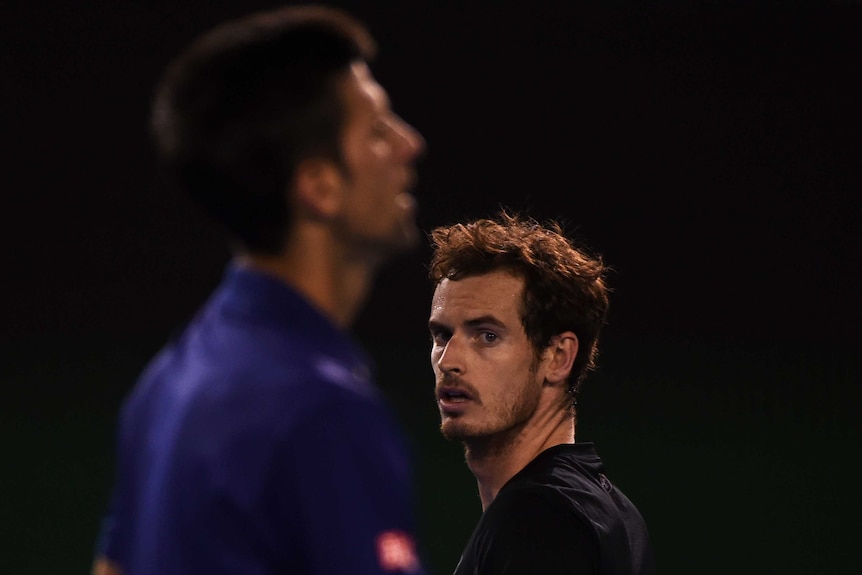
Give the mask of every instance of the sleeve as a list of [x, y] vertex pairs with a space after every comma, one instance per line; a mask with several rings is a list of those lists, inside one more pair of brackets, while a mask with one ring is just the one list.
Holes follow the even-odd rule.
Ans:
[[599, 566], [599, 548], [595, 535], [584, 521], [560, 502], [554, 502], [550, 498], [531, 491], [518, 491], [499, 501], [495, 501], [486, 525], [487, 529], [478, 542], [478, 575], [524, 575], [540, 573], [544, 575], [576, 575], [597, 574]]
[[312, 573], [350, 573], [358, 575], [391, 575], [395, 573], [423, 574], [416, 550], [412, 484], [406, 448], [399, 430], [384, 404], [344, 393], [306, 417], [299, 427], [291, 430], [287, 451], [281, 458], [287, 484], [284, 492], [289, 498], [281, 514], [296, 517], [293, 533], [300, 537]]

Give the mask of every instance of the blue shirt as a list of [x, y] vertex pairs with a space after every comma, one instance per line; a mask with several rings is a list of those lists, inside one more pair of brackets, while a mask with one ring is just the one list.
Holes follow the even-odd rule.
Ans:
[[110, 511], [104, 523], [99, 552], [123, 566], [126, 575], [323, 573], [330, 574], [423, 573], [416, 554], [410, 465], [400, 431], [371, 378], [368, 361], [349, 338], [284, 282], [257, 272], [231, 265], [221, 285], [182, 335], [154, 358], [123, 405], [118, 436], [117, 477]]

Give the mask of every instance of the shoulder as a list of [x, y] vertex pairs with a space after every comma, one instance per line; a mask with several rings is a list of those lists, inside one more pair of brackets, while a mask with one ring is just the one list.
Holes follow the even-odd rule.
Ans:
[[326, 337], [306, 325], [298, 325], [287, 322], [263, 321], [258, 318], [236, 317], [220, 309], [207, 309], [175, 339], [167, 344], [151, 362], [139, 378], [138, 388], [160, 387], [160, 381], [168, 380], [172, 389], [189, 393], [214, 396], [235, 394], [247, 397], [266, 397], [283, 393], [290, 395], [290, 404], [313, 403], [339, 397], [374, 398], [376, 394], [369, 363], [347, 334], [332, 332]]
[[304, 338], [295, 330], [272, 330], [266, 327], [248, 326], [242, 329], [214, 329], [212, 325], [193, 324], [177, 339], [166, 346], [148, 365], [124, 403], [123, 423], [130, 430], [153, 428], [194, 437], [205, 436], [210, 438], [242, 436], [250, 440], [257, 435], [268, 444], [325, 420], [340, 430], [352, 424], [374, 429], [392, 424], [385, 401], [374, 383], [368, 363], [359, 354], [351, 354], [345, 345], [330, 348]]
[[[568, 529], [579, 532], [584, 530], [589, 531], [589, 522], [577, 502], [568, 493], [552, 485], [539, 482], [531, 482], [512, 486], [501, 491], [485, 513], [489, 523], [500, 528], [514, 531], [531, 530], [536, 527], [540, 530], [544, 529], [543, 525], [553, 525], [557, 528]], [[513, 525], [507, 520], [518, 516], [520, 525]]]
[[470, 565], [478, 573], [519, 573], [538, 572], [551, 574], [558, 573], [595, 573], [599, 562], [599, 542], [585, 517], [569, 504], [566, 499], [548, 485], [529, 484], [503, 490], [486, 510], [475, 530], [462, 560], [462, 565]]
[[527, 493], [556, 502], [559, 508], [564, 509], [581, 517], [590, 527], [605, 522], [618, 511], [619, 501], [623, 496], [605, 474], [603, 464], [591, 444], [558, 445], [543, 452], [509, 482], [501, 492], [508, 492], [513, 495], [520, 493]]

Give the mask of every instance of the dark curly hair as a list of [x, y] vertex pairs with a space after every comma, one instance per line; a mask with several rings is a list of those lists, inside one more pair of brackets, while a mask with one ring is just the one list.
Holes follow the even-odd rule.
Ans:
[[467, 223], [438, 227], [430, 233], [433, 252], [429, 274], [431, 279], [438, 284], [444, 279], [455, 280], [502, 270], [524, 279], [524, 290], [520, 314], [525, 331], [537, 355], [547, 346], [554, 335], [567, 331], [573, 331], [578, 338], [579, 348], [568, 382], [568, 389], [574, 405], [576, 394], [587, 373], [596, 366], [598, 336], [606, 319], [609, 302], [605, 277], [609, 269], [602, 260], [573, 245], [556, 221], [543, 226], [535, 220], [502, 211], [496, 219], [480, 219]]
[[377, 47], [365, 27], [342, 11], [326, 7], [299, 6], [258, 13], [222, 24], [197, 39], [168, 66], [156, 90], [151, 119], [151, 129], [166, 178], [224, 226], [234, 241], [250, 252], [280, 253], [291, 217], [286, 196], [297, 165], [308, 157], [323, 157], [343, 166], [340, 138], [345, 116], [337, 81], [346, 74], [353, 62], [373, 60]]

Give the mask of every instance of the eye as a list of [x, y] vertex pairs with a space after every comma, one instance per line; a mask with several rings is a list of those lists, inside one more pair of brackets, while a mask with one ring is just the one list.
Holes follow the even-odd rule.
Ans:
[[451, 333], [447, 330], [438, 328], [430, 329], [430, 334], [433, 345], [445, 345], [451, 337]]
[[498, 340], [498, 336], [496, 333], [485, 331], [487, 332], [481, 332], [480, 336], [481, 340], [485, 343], [493, 343]]
[[372, 127], [372, 134], [376, 137], [383, 137], [387, 135], [391, 130], [391, 126], [386, 118], [378, 118], [373, 122]]

